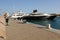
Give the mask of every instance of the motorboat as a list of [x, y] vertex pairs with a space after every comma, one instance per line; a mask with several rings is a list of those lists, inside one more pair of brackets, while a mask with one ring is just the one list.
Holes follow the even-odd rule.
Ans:
[[55, 15], [50, 15], [50, 14], [37, 12], [37, 10], [33, 10], [33, 12], [26, 16], [23, 16], [22, 19], [29, 20], [52, 20], [57, 16]]

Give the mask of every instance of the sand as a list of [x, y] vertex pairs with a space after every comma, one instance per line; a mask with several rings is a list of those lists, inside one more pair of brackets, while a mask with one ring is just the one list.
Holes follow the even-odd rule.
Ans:
[[60, 34], [59, 34], [45, 30], [46, 29], [37, 28], [35, 25], [31, 24], [24, 24], [20, 23], [16, 20], [10, 20], [9, 24], [6, 28], [6, 34], [7, 32], [6, 40], [60, 40]]

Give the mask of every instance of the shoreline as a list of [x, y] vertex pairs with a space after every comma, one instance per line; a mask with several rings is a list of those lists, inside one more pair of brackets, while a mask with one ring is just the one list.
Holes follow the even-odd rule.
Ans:
[[60, 30], [59, 29], [55, 29], [51, 27], [51, 29], [47, 29], [46, 27], [48, 26], [45, 26], [41, 25], [28, 22], [27, 24], [31, 24], [37, 27], [38, 28], [43, 28], [48, 31], [49, 31], [60, 34]]
[[47, 30], [49, 31], [60, 34], [60, 30], [59, 29], [55, 29], [54, 28]]

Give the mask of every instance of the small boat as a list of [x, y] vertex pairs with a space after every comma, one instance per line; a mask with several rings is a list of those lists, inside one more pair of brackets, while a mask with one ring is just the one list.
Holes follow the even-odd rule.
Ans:
[[19, 19], [23, 17], [24, 15], [24, 14], [20, 9], [20, 11], [16, 13], [16, 12], [10, 17], [14, 19]]

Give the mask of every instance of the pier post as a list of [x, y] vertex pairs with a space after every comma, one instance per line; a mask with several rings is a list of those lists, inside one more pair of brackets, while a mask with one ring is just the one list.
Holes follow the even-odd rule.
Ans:
[[51, 26], [51, 24], [48, 24], [47, 29], [52, 29]]
[[23, 19], [22, 18], [20, 22], [23, 23]]

